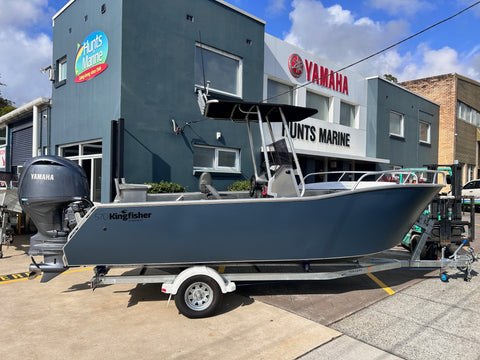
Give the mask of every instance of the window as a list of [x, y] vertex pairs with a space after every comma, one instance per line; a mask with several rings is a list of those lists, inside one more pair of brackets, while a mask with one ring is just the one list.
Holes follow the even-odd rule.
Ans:
[[90, 187], [90, 199], [95, 202], [101, 202], [101, 187], [102, 149], [102, 141], [95, 141], [93, 142], [86, 142], [62, 146], [59, 147], [59, 155], [63, 157], [67, 158], [76, 162], [85, 170]]
[[340, 124], [343, 125], [351, 127], [355, 127], [355, 106], [342, 102], [341, 101], [340, 112]]
[[0, 128], [0, 146], [2, 145], [6, 145], [6, 137], [7, 129], [5, 126]]
[[461, 102], [457, 102], [457, 117], [461, 119], [469, 122], [478, 127], [480, 127], [480, 112]]
[[463, 186], [463, 189], [475, 189], [480, 188], [480, 181], [471, 181], [469, 182]]
[[330, 102], [328, 97], [313, 93], [314, 92], [307, 91], [306, 98], [306, 106], [312, 108], [316, 109], [319, 111], [311, 117], [321, 120], [328, 121], [329, 117], [329, 104]]
[[267, 94], [268, 102], [271, 103], [282, 104], [293, 105], [293, 86], [291, 86], [269, 79], [268, 78], [267, 85]]
[[430, 134], [431, 124], [430, 124], [426, 122], [420, 121], [419, 132], [420, 130], [419, 138], [420, 142], [430, 144]]
[[62, 85], [66, 83], [67, 75], [67, 57], [65, 56], [57, 60], [56, 65], [56, 80], [55, 84], [57, 87]]
[[204, 45], [196, 44], [195, 53], [195, 87], [203, 88], [207, 81], [210, 81], [210, 88], [212, 91], [234, 96], [238, 97], [242, 97], [242, 59], [236, 56]]
[[193, 160], [194, 170], [208, 170], [215, 171], [236, 172], [240, 172], [240, 150], [236, 149], [219, 147], [215, 147], [199, 145], [194, 145], [194, 156]]
[[392, 111], [390, 113], [390, 135], [401, 137], [404, 137], [404, 115], [399, 113]]

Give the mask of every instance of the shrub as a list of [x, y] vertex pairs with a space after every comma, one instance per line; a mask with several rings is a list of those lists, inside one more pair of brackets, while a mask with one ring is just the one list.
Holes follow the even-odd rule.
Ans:
[[148, 193], [170, 193], [185, 192], [186, 190], [186, 186], [183, 186], [175, 183], [163, 181], [162, 181], [158, 183], [146, 183], [152, 187], [148, 190]]
[[248, 180], [245, 180], [241, 181], [237, 181], [232, 184], [229, 186], [227, 187], [228, 191], [245, 191], [250, 189], [250, 181]]

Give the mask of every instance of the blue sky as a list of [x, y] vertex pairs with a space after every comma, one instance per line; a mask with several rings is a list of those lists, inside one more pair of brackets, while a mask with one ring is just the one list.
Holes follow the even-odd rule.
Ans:
[[[341, 68], [380, 50], [448, 17], [477, 2], [476, 0], [262, 0], [225, 0], [233, 5], [266, 21], [266, 32], [334, 62]], [[40, 69], [52, 63], [51, 17], [66, 4], [69, 0], [0, 0], [0, 81], [7, 86], [0, 86], [2, 96], [15, 102], [15, 106], [20, 106], [40, 96], [51, 97], [51, 85], [46, 74], [41, 74]], [[456, 17], [382, 54], [351, 68], [366, 77], [391, 73], [401, 81], [455, 72], [480, 81], [480, 4]]]

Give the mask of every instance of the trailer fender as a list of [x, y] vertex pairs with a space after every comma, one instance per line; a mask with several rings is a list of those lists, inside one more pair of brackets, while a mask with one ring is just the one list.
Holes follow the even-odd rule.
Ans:
[[169, 294], [175, 295], [183, 282], [193, 276], [200, 275], [204, 275], [209, 277], [216, 281], [221, 289], [222, 293], [232, 292], [236, 290], [236, 284], [222, 277], [218, 272], [211, 268], [206, 266], [195, 266], [186, 269], [176, 276], [172, 282], [166, 282], [162, 284], [162, 292]]

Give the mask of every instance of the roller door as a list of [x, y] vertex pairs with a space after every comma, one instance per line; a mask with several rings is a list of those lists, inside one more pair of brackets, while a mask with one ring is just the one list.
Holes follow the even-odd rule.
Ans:
[[12, 132], [12, 144], [11, 148], [12, 160], [12, 166], [23, 166], [24, 162], [32, 157], [32, 139], [33, 127], [29, 126]]

